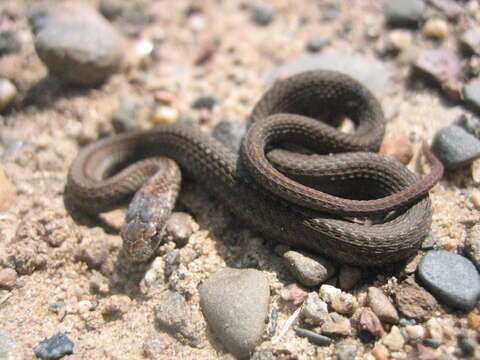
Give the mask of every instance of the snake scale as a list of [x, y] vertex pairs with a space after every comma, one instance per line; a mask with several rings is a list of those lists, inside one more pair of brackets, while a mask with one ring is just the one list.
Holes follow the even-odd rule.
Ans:
[[[145, 261], [153, 255], [163, 235], [164, 222], [170, 213], [179, 190], [181, 174], [201, 183], [207, 191], [226, 204], [231, 211], [265, 236], [289, 245], [325, 255], [340, 262], [362, 266], [375, 266], [394, 262], [414, 254], [430, 229], [432, 214], [428, 191], [442, 176], [444, 169], [425, 144], [422, 151], [430, 162], [430, 173], [421, 180], [400, 163], [376, 153], [384, 136], [385, 122], [379, 103], [366, 87], [345, 74], [331, 71], [316, 70], [296, 75], [275, 83], [258, 102], [248, 120], [249, 129], [238, 154], [197, 127], [180, 123], [160, 126], [147, 131], [139, 131], [117, 135], [91, 143], [80, 151], [70, 168], [66, 190], [80, 209], [93, 214], [115, 208], [124, 203], [137, 191], [130, 205], [122, 232], [124, 248], [134, 262]], [[340, 132], [335, 125], [346, 116], [356, 125], [354, 133]], [[375, 221], [360, 221], [351, 217], [373, 217]], [[300, 152], [293, 152], [291, 144], [300, 148]]]

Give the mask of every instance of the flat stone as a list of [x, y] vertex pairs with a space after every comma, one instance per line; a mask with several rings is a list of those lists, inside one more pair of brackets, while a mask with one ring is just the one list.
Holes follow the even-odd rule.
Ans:
[[64, 333], [60, 333], [56, 335], [39, 343], [34, 349], [34, 353], [38, 358], [46, 360], [54, 360], [59, 359], [66, 355], [72, 354], [73, 352], [74, 344]]
[[324, 258], [294, 251], [288, 251], [283, 255], [284, 263], [286, 266], [297, 280], [304, 285], [309, 286], [315, 286], [324, 282], [335, 274], [335, 268], [331, 262]]
[[67, 2], [45, 10], [49, 15], [43, 18], [43, 22], [35, 35], [35, 48], [38, 55], [48, 68], [50, 72], [68, 83], [83, 86], [95, 86], [105, 81], [109, 76], [118, 71], [122, 63], [125, 50], [123, 39], [117, 31], [94, 9], [84, 4], [75, 2]]
[[385, 10], [385, 15], [388, 23], [392, 25], [415, 25], [419, 23], [423, 18], [425, 9], [425, 5], [423, 1], [419, 0], [391, 0], [386, 3]]
[[463, 47], [463, 48], [472, 53], [480, 54], [480, 31], [479, 29], [474, 27], [469, 29], [463, 33], [460, 37], [460, 42]]
[[0, 328], [0, 359], [11, 360], [24, 360], [24, 355], [22, 350], [11, 334], [5, 330]]
[[437, 157], [441, 160], [445, 167], [451, 169], [460, 167], [471, 162], [480, 156], [480, 140], [473, 135], [469, 133], [463, 128], [455, 124], [444, 128], [437, 132], [432, 143], [432, 150]]
[[426, 287], [442, 302], [456, 308], [467, 311], [473, 309], [480, 296], [480, 275], [474, 265], [465, 257], [446, 251], [440, 250], [438, 251], [429, 251], [423, 258], [418, 268], [418, 275]]
[[322, 334], [329, 335], [335, 335], [346, 336], [351, 335], [352, 331], [351, 324], [349, 319], [340, 315], [336, 313], [332, 313], [329, 319], [321, 326], [321, 330]]
[[262, 335], [268, 310], [270, 292], [268, 282], [262, 272], [252, 269], [239, 269], [225, 268], [214, 273], [200, 285], [199, 290], [201, 308], [213, 333], [217, 336], [229, 351], [240, 358], [248, 356], [254, 349]]
[[317, 293], [312, 292], [308, 294], [302, 306], [301, 315], [304, 321], [310, 324], [315, 325], [321, 325], [330, 319], [328, 311], [328, 305], [323, 301], [322, 301]]
[[351, 76], [366, 86], [377, 96], [381, 96], [393, 92], [395, 87], [391, 80], [391, 75], [388, 69], [382, 62], [361, 56], [332, 51], [327, 54], [322, 53], [318, 54], [305, 56], [284, 64], [280, 66], [266, 76], [266, 81], [269, 86], [275, 81], [279, 79], [306, 71], [319, 69], [339, 71]]
[[464, 92], [463, 90], [465, 101], [473, 107], [478, 110], [480, 109], [480, 78], [476, 78], [468, 82], [464, 87]]
[[433, 296], [423, 288], [417, 284], [413, 278], [408, 278], [395, 288], [395, 301], [398, 309], [406, 316], [420, 321], [424, 321], [430, 318], [437, 307], [437, 302]]
[[442, 86], [445, 83], [458, 81], [462, 72], [462, 65], [459, 56], [451, 50], [446, 48], [438, 48], [436, 49], [423, 51], [416, 59], [413, 65], [415, 69], [429, 76]]
[[387, 323], [396, 324], [399, 322], [399, 317], [397, 311], [388, 297], [384, 293], [382, 290], [374, 287], [368, 287], [368, 296], [367, 300], [370, 307], [375, 313], [379, 318], [382, 321]]
[[472, 262], [476, 265], [477, 269], [480, 269], [480, 225], [476, 224], [468, 232], [467, 237], [465, 241], [465, 250], [466, 254]]

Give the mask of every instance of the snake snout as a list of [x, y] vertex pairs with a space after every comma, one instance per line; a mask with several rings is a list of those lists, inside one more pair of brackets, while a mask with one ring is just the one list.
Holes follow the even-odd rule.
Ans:
[[161, 241], [163, 230], [158, 228], [158, 224], [151, 222], [145, 222], [138, 218], [134, 218], [123, 226], [121, 230], [121, 236], [123, 240], [123, 248], [129, 256], [134, 262], [142, 262], [147, 260], [152, 257]]

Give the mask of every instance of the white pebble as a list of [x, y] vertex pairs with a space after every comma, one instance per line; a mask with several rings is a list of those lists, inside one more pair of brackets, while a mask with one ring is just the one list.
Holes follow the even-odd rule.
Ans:
[[2, 111], [9, 105], [10, 105], [13, 100], [17, 94], [17, 90], [15, 86], [12, 82], [7, 79], [0, 79], [0, 111]]

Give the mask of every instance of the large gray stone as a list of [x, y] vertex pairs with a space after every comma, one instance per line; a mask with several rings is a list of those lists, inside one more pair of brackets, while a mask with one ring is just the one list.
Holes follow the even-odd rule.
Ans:
[[240, 358], [245, 358], [253, 351], [263, 332], [269, 304], [269, 286], [267, 280], [261, 271], [250, 269], [237, 269], [225, 268], [213, 274], [199, 286], [199, 291], [201, 308], [212, 331], [232, 354]]
[[462, 166], [472, 161], [476, 158], [480, 156], [480, 140], [473, 135], [469, 133], [463, 128], [455, 124], [439, 130], [434, 138], [432, 145], [432, 150], [438, 158], [439, 158], [446, 168], [454, 168]]

